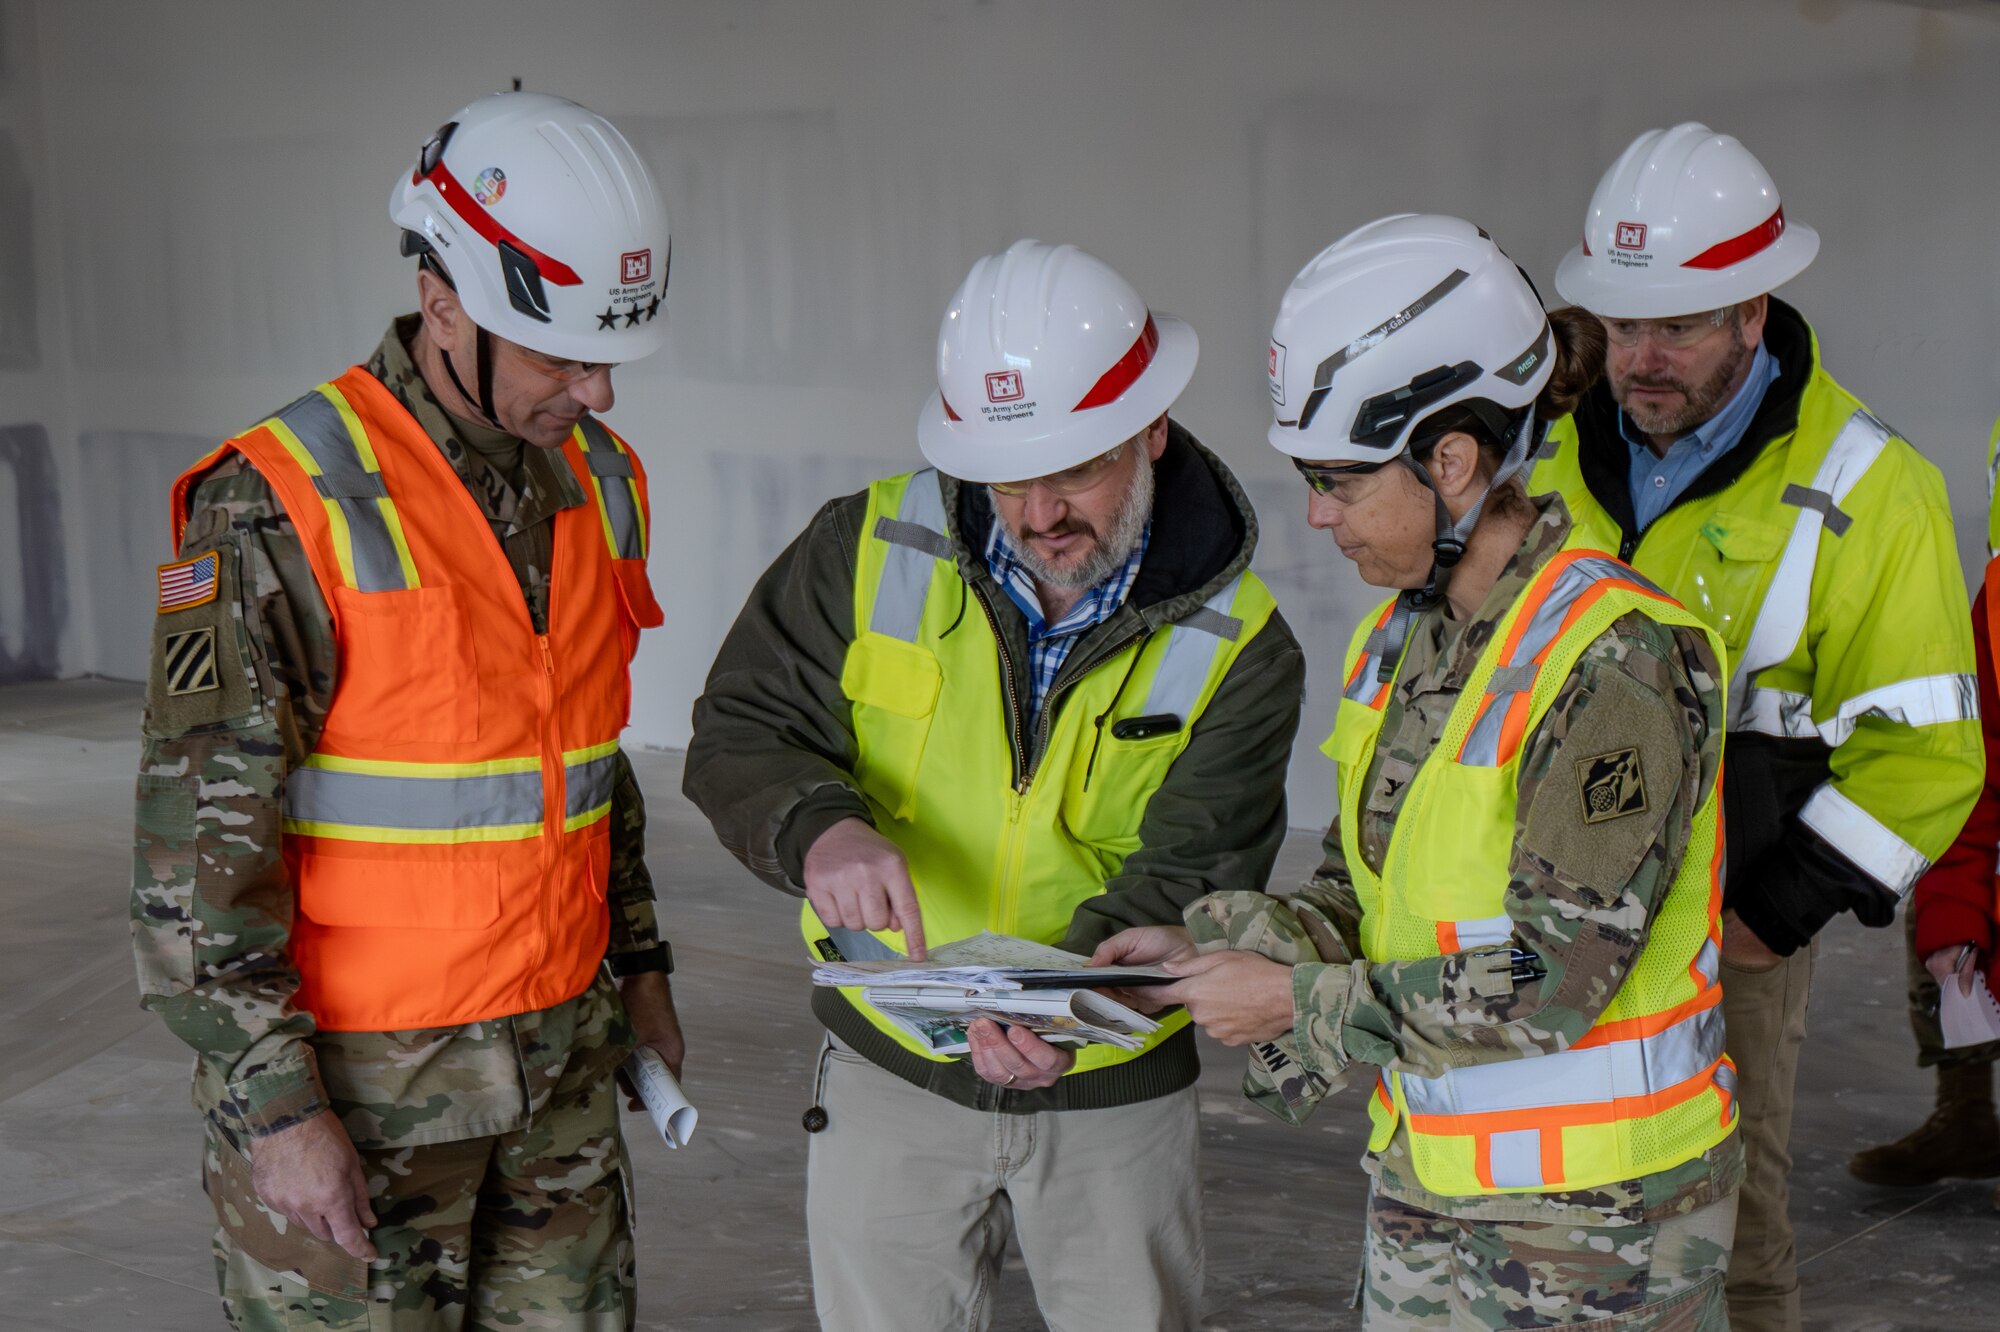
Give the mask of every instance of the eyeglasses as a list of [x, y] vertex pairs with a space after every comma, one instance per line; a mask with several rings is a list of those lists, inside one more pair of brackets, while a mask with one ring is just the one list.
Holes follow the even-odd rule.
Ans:
[[1021, 497], [1033, 486], [1039, 484], [1061, 496], [1075, 496], [1096, 486], [1120, 457], [1128, 441], [1124, 441], [1106, 452], [1068, 469], [1025, 481], [988, 483], [990, 490], [1009, 497]]
[[531, 369], [548, 378], [567, 384], [579, 382], [612, 363], [597, 363], [568, 360], [553, 357], [504, 339]]
[[1600, 319], [1610, 342], [1622, 348], [1637, 347], [1642, 339], [1649, 336], [1656, 345], [1672, 350], [1683, 350], [1693, 347], [1733, 320], [1735, 307], [1729, 306], [1707, 312], [1657, 319]]
[[1319, 466], [1294, 457], [1292, 463], [1315, 494], [1332, 498], [1342, 503], [1351, 502], [1355, 497], [1352, 481], [1379, 471], [1388, 463], [1362, 463], [1333, 466]]

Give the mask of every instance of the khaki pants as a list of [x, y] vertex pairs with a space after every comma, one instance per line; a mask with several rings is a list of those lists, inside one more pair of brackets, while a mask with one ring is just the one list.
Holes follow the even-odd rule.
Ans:
[[1559, 1327], [1578, 1332], [1729, 1332], [1723, 1297], [1738, 1201], [1733, 1195], [1659, 1222], [1606, 1227], [1560, 1222], [1495, 1222], [1452, 1218], [1371, 1191], [1366, 1241], [1363, 1328], [1370, 1332], [1428, 1329], [1450, 1332]]
[[1190, 1329], [1197, 1319], [1203, 1271], [1196, 1094], [1193, 1088], [1126, 1107], [1018, 1115], [974, 1110], [943, 1100], [834, 1045], [823, 1057], [826, 1128], [810, 1139], [807, 1209], [816, 1305], [826, 1332], [978, 1332], [990, 1325], [992, 1295], [1010, 1226], [1025, 1258], [1041, 1315], [1053, 1332]]
[[1737, 1332], [1798, 1332], [1802, 1324], [1793, 1230], [1788, 1211], [1789, 1139], [1794, 1109], [1799, 1050], [1804, 1040], [1815, 943], [1765, 970], [1748, 970], [1724, 960], [1721, 974], [1727, 1048], [1739, 1074], [1740, 1131], [1745, 1150], [1745, 1176], [1740, 1196], [1735, 1248], [1729, 1265], [1727, 1291], [1731, 1327]]

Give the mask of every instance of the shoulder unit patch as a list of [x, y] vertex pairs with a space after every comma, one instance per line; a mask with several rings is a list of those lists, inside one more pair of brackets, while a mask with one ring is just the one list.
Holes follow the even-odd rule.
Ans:
[[1648, 805], [1639, 752], [1635, 747], [1575, 761], [1584, 824], [1592, 824], [1646, 812]]
[[219, 690], [221, 683], [216, 656], [215, 628], [202, 627], [167, 636], [164, 647], [165, 690], [170, 697]]

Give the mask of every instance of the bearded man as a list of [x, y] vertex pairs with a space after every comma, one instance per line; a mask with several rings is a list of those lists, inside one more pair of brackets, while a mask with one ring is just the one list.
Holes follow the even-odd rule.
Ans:
[[[1150, 310], [1118, 273], [1077, 248], [1025, 241], [976, 263], [945, 314], [938, 343], [938, 386], [918, 418], [918, 443], [932, 466], [828, 504], [762, 577], [721, 649], [696, 710], [684, 786], [729, 850], [765, 882], [806, 900], [799, 915], [810, 957], [879, 958], [994, 930], [1082, 953], [1130, 925], [1179, 923], [1184, 907], [1211, 890], [1263, 888], [1285, 829], [1284, 776], [1303, 696], [1303, 654], [1250, 565], [1257, 524], [1231, 473], [1166, 414], [1193, 372], [1198, 344], [1187, 324]], [[817, 990], [814, 1010], [829, 1031], [816, 1075], [807, 1205], [818, 1313], [827, 1329], [984, 1327], [1009, 1226], [1020, 1241], [1042, 1315], [1055, 1327], [1174, 1329], [1195, 1324], [1202, 1279], [1195, 1046], [1184, 1014], [1165, 1022], [1140, 1050], [1065, 1048], [983, 1019], [970, 1025], [968, 1056], [949, 1056], [849, 991]]]
[[[1842, 911], [1886, 928], [1918, 878], [1951, 843], [1980, 789], [1983, 764], [1968, 608], [1943, 481], [1936, 469], [1829, 374], [1805, 317], [1773, 293], [1817, 256], [1818, 233], [1786, 216], [1773, 178], [1739, 140], [1690, 123], [1641, 134], [1603, 176], [1584, 219], [1582, 240], [1556, 271], [1557, 290], [1599, 318], [1608, 341], [1605, 376], [1573, 414], [1554, 423], [1530, 489], [1561, 493], [1579, 530], [1665, 589], [1722, 635], [1731, 671], [1723, 785], [1726, 866], [1720, 963], [1728, 1052], [1736, 1068], [1746, 1165], [1728, 1281], [1729, 1324], [1739, 1332], [1796, 1332], [1803, 1320], [1788, 1199], [1789, 1135], [1817, 933]], [[1992, 1168], [1990, 1091], [1983, 1151], [1976, 1106], [1951, 1094], [1971, 1077], [1940, 1081], [1941, 1119], [1903, 1141], [1857, 1155], [1852, 1169], [1866, 1180], [1912, 1184]], [[1913, 1019], [1928, 1059], [1944, 1065], [1934, 980], [1912, 962]]]

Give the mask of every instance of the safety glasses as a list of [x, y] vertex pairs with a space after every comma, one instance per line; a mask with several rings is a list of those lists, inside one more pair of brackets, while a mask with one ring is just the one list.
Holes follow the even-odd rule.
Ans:
[[1089, 490], [1099, 483], [1122, 454], [1126, 441], [1099, 455], [1073, 467], [1038, 478], [1015, 482], [988, 482], [990, 490], [1009, 497], [1022, 497], [1036, 484], [1043, 485], [1058, 495], [1073, 496]]
[[1657, 345], [1670, 350], [1686, 350], [1707, 339], [1718, 329], [1731, 323], [1735, 306], [1729, 306], [1707, 312], [1657, 319], [1600, 319], [1610, 343], [1623, 348], [1632, 348], [1648, 337]]
[[1354, 498], [1354, 480], [1380, 471], [1388, 463], [1360, 463], [1335, 466], [1319, 466], [1294, 457], [1292, 463], [1315, 494], [1345, 502]]

